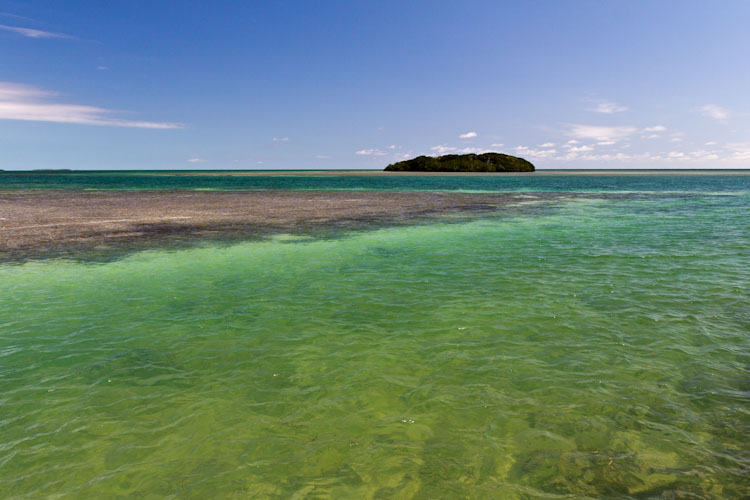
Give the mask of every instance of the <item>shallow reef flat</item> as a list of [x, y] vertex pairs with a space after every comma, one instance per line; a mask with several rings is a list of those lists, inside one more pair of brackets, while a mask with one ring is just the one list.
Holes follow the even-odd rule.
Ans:
[[26, 255], [55, 254], [68, 250], [90, 249], [105, 246], [121, 247], [150, 245], [183, 239], [219, 238], [228, 236], [249, 237], [272, 233], [291, 232], [301, 233], [328, 228], [357, 227], [376, 224], [405, 222], [453, 213], [465, 213], [490, 210], [535, 199], [560, 198], [555, 194], [544, 193], [533, 196], [524, 194], [484, 193], [265, 190], [261, 191], [100, 191], [65, 190], [0, 190], [0, 257], [13, 258]]

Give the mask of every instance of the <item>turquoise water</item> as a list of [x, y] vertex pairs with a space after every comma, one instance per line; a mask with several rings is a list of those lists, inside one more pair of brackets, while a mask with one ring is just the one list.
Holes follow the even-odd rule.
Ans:
[[250, 175], [202, 175], [196, 172], [181, 172], [179, 176], [167, 171], [74, 172], [63, 173], [15, 172], [0, 172], [0, 189], [190, 189], [213, 190], [289, 189], [360, 190], [498, 191], [567, 192], [668, 192], [683, 193], [712, 191], [750, 193], [750, 175], [745, 174], [728, 175], [729, 171], [721, 175], [524, 175], [451, 176], [357, 175], [293, 175], [256, 176]]
[[[0, 498], [500, 498], [741, 498], [749, 496], [750, 374], [750, 197], [743, 177], [617, 181], [647, 186], [636, 196], [572, 199], [532, 213], [508, 211], [468, 221], [443, 221], [365, 231], [353, 230], [322, 239], [281, 234], [264, 240], [175, 251], [154, 249], [101, 262], [59, 259], [0, 265]], [[612, 179], [573, 180], [579, 191]]]

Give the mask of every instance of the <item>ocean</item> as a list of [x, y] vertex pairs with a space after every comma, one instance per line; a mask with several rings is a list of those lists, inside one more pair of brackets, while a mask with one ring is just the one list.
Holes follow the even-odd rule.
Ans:
[[3, 189], [214, 189], [409, 190], [572, 193], [549, 203], [530, 202], [464, 217], [449, 216], [406, 224], [346, 228], [318, 235], [283, 233], [252, 240], [147, 250], [88, 260], [84, 254], [0, 263], [0, 497], [10, 499], [67, 498], [501, 498], [747, 498], [750, 488], [750, 175], [404, 176], [241, 176], [171, 175], [162, 172], [30, 173], [0, 172], [0, 203]]

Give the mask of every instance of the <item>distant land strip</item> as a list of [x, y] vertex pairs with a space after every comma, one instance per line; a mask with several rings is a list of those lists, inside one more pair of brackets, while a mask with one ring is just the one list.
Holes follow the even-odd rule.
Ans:
[[400, 176], [494, 176], [531, 176], [535, 177], [544, 176], [623, 176], [656, 175], [674, 176], [687, 175], [718, 175], [741, 176], [750, 175], [750, 169], [635, 169], [538, 169], [534, 172], [449, 172], [386, 171], [380, 170], [272, 170], [260, 171], [242, 170], [188, 171], [156, 171], [153, 175], [164, 175], [233, 176], [381, 176], [385, 177]]

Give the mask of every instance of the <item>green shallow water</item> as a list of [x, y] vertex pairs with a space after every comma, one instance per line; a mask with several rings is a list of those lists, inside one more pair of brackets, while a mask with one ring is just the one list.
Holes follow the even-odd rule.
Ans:
[[697, 196], [572, 200], [543, 212], [345, 233], [333, 238], [301, 238], [285, 234], [263, 241], [171, 251], [146, 251], [107, 262], [51, 260], [0, 266], [0, 498], [67, 498], [742, 498], [749, 494], [750, 376], [750, 269], [748, 265], [750, 199], [746, 196]]
[[750, 194], [750, 176], [747, 171], [734, 171], [726, 170], [713, 173], [676, 175], [665, 172], [656, 172], [646, 175], [589, 174], [567, 175], [563, 172], [533, 175], [494, 174], [465, 176], [448, 174], [433, 176], [407, 175], [333, 175], [333, 171], [320, 176], [290, 172], [286, 175], [261, 176], [253, 175], [228, 175], [232, 172], [214, 172], [210, 175], [193, 171], [84, 171], [62, 172], [0, 172], [0, 189], [63, 189], [86, 190], [275, 190], [283, 189], [298, 190], [456, 191], [471, 192], [603, 192], [633, 193], [646, 192], [699, 193]]

